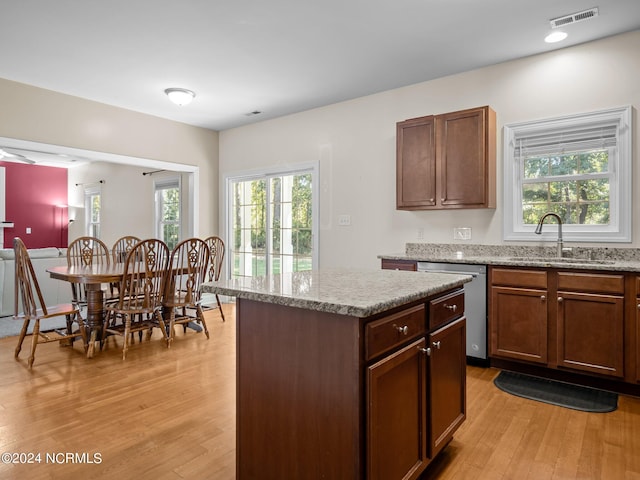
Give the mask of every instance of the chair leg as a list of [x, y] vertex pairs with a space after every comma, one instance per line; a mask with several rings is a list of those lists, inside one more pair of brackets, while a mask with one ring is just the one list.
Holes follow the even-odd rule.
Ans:
[[168, 345], [168, 342], [167, 327], [161, 310], [156, 310], [155, 315], [162, 332], [163, 338]]
[[170, 348], [175, 336], [175, 324], [174, 326], [175, 318], [175, 310], [176, 309], [172, 308], [170, 310], [170, 314], [168, 330], [167, 335], [168, 333], [167, 346], [169, 348]]
[[28, 361], [28, 366], [30, 370], [33, 365], [35, 357], [35, 351], [38, 343], [39, 333], [39, 323], [40, 323], [38, 319], [36, 319], [35, 322], [32, 337], [32, 341], [31, 352]]
[[202, 308], [200, 304], [196, 305], [196, 318], [199, 320], [203, 327], [207, 339], [209, 339], [209, 333]]
[[[66, 320], [67, 330], [67, 335], [71, 335], [73, 332], [72, 328], [72, 324], [73, 320], [72, 315], [67, 315], [65, 316]], [[69, 340], [69, 345], [73, 346], [73, 343], [75, 339], [75, 337], [70, 337]]]
[[224, 312], [223, 312], [220, 300], [218, 294], [215, 294], [217, 303], [219, 308], [223, 323], [225, 321]]
[[125, 327], [123, 337], [123, 360], [125, 360], [128, 349], [128, 343], [131, 325], [131, 318], [129, 314], [125, 314]]
[[25, 319], [23, 326], [21, 330], [17, 346], [15, 350], [14, 358], [18, 358], [19, 352], [20, 354], [22, 344], [31, 321], [30, 319]]

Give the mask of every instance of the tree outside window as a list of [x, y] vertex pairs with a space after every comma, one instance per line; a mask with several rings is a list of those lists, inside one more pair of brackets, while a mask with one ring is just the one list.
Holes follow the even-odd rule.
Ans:
[[158, 237], [166, 243], [170, 250], [174, 248], [180, 240], [180, 232], [181, 228], [180, 217], [181, 206], [179, 180], [165, 181], [157, 182], [155, 187], [156, 201], [157, 233]]
[[85, 200], [86, 222], [86, 234], [93, 237], [100, 238], [101, 191], [99, 187], [89, 187], [85, 189]]

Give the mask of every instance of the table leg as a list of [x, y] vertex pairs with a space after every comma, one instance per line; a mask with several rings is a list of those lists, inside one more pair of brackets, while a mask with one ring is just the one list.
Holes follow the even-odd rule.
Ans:
[[101, 332], [104, 318], [104, 295], [100, 284], [86, 284], [87, 288], [86, 292], [87, 298], [87, 321], [90, 337], [87, 354], [88, 359], [93, 357], [95, 346], [95, 342], [100, 340], [99, 332]]

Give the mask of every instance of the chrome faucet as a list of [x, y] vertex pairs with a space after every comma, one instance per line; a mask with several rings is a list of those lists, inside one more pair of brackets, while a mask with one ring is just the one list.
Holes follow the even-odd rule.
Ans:
[[557, 253], [557, 255], [559, 258], [563, 256], [563, 243], [562, 226], [562, 222], [561, 217], [557, 214], [552, 212], [548, 212], [542, 216], [538, 222], [535, 232], [537, 234], [541, 234], [544, 221], [549, 216], [553, 217], [557, 220], [558, 226]]

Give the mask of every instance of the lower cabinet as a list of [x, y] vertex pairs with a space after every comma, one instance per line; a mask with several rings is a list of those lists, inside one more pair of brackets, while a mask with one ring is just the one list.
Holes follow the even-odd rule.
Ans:
[[621, 274], [609, 274], [593, 272], [559, 271], [551, 269], [511, 269], [494, 267], [490, 273], [491, 291], [489, 311], [490, 353], [493, 357], [523, 361], [553, 368], [620, 378], [624, 377], [625, 356], [625, 276]]
[[428, 360], [428, 373], [430, 393], [430, 456], [433, 457], [449, 443], [454, 433], [466, 418], [466, 321], [463, 317], [430, 334], [429, 338], [431, 353]]
[[624, 370], [624, 300], [622, 296], [587, 294], [568, 292], [559, 292], [557, 299], [557, 317], [558, 355], [557, 362], [558, 366], [568, 368], [622, 378]]
[[491, 354], [498, 356], [543, 364], [547, 365], [547, 290], [501, 287], [491, 287], [491, 303], [490, 314], [491, 318], [490, 341]]
[[640, 383], [640, 275], [635, 280], [635, 294], [636, 298], [635, 307], [635, 326], [636, 336], [635, 340], [636, 362], [636, 376], [635, 378], [636, 382]]
[[367, 479], [374, 480], [417, 479], [431, 459], [450, 441], [454, 433], [466, 418], [466, 321], [464, 317], [459, 318], [377, 361], [367, 369], [367, 426], [368, 434], [367, 457]]
[[417, 478], [428, 462], [426, 433], [427, 429], [427, 386], [426, 367], [423, 351], [427, 349], [425, 337], [386, 357], [368, 368], [367, 380], [368, 384], [368, 454], [367, 471], [369, 480], [408, 479]]

